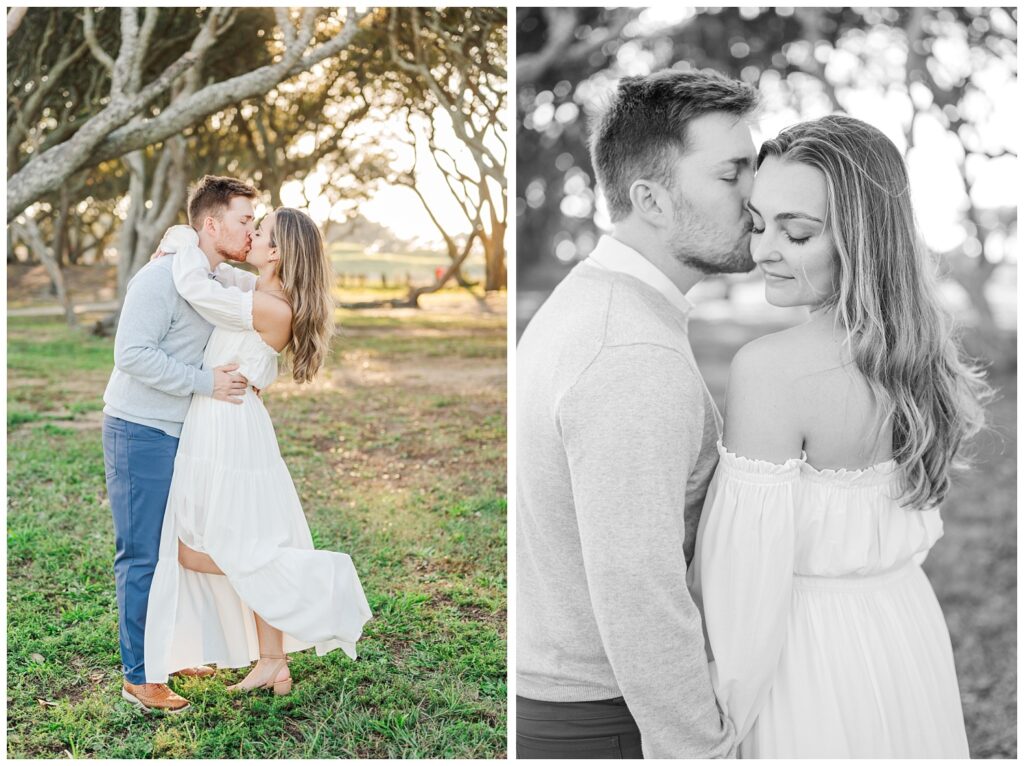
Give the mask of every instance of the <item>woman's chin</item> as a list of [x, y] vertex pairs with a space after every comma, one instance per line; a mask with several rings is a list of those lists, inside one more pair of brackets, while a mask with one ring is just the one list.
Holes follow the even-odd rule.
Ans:
[[783, 308], [791, 308], [804, 306], [813, 307], [815, 303], [793, 296], [787, 296], [766, 288], [765, 295], [766, 302], [774, 307]]
[[770, 285], [766, 285], [765, 294], [765, 299], [767, 303], [775, 307], [784, 308], [794, 305], [792, 301], [787, 299], [785, 295], [776, 290], [773, 290]]

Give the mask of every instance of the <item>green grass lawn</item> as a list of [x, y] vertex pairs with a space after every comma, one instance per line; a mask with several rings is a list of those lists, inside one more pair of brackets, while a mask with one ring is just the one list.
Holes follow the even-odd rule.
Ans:
[[8, 757], [181, 758], [501, 758], [506, 752], [506, 464], [504, 315], [433, 318], [426, 312], [404, 317], [343, 315], [328, 374], [309, 388], [282, 379], [264, 396], [318, 547], [351, 553], [373, 610], [355, 662], [336, 651], [319, 659], [311, 651], [293, 655], [294, 693], [283, 699], [260, 693], [238, 698], [223, 691], [245, 671], [225, 671], [213, 679], [174, 680], [171, 685], [191, 700], [194, 709], [178, 717], [144, 714], [121, 701], [111, 519], [105, 487], [100, 433], [102, 394], [112, 360], [112, 341], [72, 334], [56, 321], [10, 320], [8, 341]]
[[[951, 636], [971, 754], [972, 758], [1015, 758], [1017, 754], [1016, 722], [1017, 654], [1016, 618], [1017, 522], [1016, 375], [1001, 371], [989, 380], [999, 393], [988, 411], [991, 427], [976, 440], [976, 463], [965, 472], [954, 474], [953, 487], [941, 509], [945, 533], [928, 555], [924, 568], [939, 599]], [[730, 360], [741, 345], [779, 327], [742, 325], [734, 322], [691, 321], [690, 334], [697, 362], [719, 407], [723, 404]]]

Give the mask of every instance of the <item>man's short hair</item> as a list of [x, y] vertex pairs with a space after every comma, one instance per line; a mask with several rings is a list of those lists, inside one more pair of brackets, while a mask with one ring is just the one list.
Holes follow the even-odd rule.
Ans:
[[220, 218], [234, 197], [243, 197], [254, 200], [257, 196], [256, 188], [247, 183], [235, 178], [210, 175], [205, 175], [191, 192], [188, 203], [188, 214], [189, 224], [195, 228], [200, 227], [207, 216]]
[[594, 122], [590, 142], [591, 160], [607, 201], [612, 221], [625, 219], [633, 211], [629, 193], [631, 184], [640, 177], [655, 180], [669, 188], [673, 187], [671, 170], [679, 156], [687, 150], [687, 130], [690, 120], [708, 113], [721, 112], [742, 117], [757, 109], [759, 94], [750, 84], [727, 78], [713, 70], [691, 71], [663, 70], [646, 76], [623, 77], [608, 104]]

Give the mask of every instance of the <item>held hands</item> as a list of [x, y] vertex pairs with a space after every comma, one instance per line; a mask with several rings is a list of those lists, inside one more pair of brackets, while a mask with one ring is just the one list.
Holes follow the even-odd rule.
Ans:
[[213, 398], [219, 400], [237, 404], [241, 404], [243, 395], [248, 387], [248, 382], [245, 377], [234, 372], [238, 369], [238, 364], [222, 365], [214, 369], [214, 379]]

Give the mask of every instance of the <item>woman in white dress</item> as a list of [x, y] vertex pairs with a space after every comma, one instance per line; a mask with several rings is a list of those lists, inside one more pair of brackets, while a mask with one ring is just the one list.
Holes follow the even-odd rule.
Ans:
[[705, 618], [713, 683], [721, 705], [736, 727], [740, 757], [969, 757], [949, 634], [940, 607], [920, 564], [943, 532], [938, 507], [948, 491], [950, 470], [965, 440], [982, 427], [985, 385], [980, 374], [963, 361], [936, 295], [926, 252], [917, 240], [905, 163], [894, 145], [878, 130], [851, 117], [831, 116], [794, 126], [762, 146], [749, 206], [753, 220], [751, 254], [765, 276], [767, 301], [778, 306], [808, 306], [807, 323], [756, 340], [738, 351], [731, 368], [720, 462], [706, 499], [689, 577]]
[[[292, 688], [286, 654], [315, 646], [318, 656], [339, 647], [355, 659], [355, 645], [371, 612], [349, 555], [316, 550], [263, 400], [250, 387], [240, 405], [194, 396], [182, 429], [161, 537], [160, 554], [150, 592], [145, 643], [147, 682], [163, 683], [176, 669], [211, 663], [223, 667], [242, 667], [259, 660], [243, 681], [229, 689], [241, 691], [267, 687], [282, 695]], [[234, 362], [253, 388], [265, 391], [276, 379], [278, 354], [290, 351], [292, 376], [298, 383], [311, 381], [325, 360], [333, 327], [330, 268], [316, 224], [301, 211], [281, 207], [262, 220], [246, 260], [260, 271], [252, 293], [209, 279], [209, 261], [198, 245], [198, 234], [188, 226], [171, 227], [159, 249], [174, 254], [173, 273], [177, 291], [215, 327], [204, 354], [205, 369]]]

